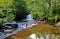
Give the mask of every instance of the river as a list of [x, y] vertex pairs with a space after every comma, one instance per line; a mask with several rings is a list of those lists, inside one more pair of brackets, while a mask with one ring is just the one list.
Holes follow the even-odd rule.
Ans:
[[[22, 22], [17, 22], [18, 25], [18, 28], [14, 31], [10, 33], [2, 33], [2, 32], [0, 32], [0, 39], [3, 39], [18, 32], [19, 31], [23, 29], [29, 28], [32, 27], [32, 26], [37, 24], [33, 19], [32, 17], [31, 14], [27, 15], [26, 19], [22, 20]], [[33, 34], [32, 34], [29, 36], [29, 39], [50, 39], [50, 37], [49, 34], [42, 35], [40, 34], [40, 37], [37, 37], [37, 35], [33, 33]], [[52, 36], [51, 36], [52, 38], [51, 39], [54, 39], [54, 34], [52, 34]], [[55, 39], [60, 39], [60, 37]], [[44, 37], [45, 36], [45, 38]], [[53, 37], [52, 36], [53, 36]]]
[[[26, 19], [22, 20], [22, 22], [17, 22], [18, 26], [18, 28], [14, 31], [10, 33], [2, 32], [0, 32], [0, 39], [4, 39], [4, 38], [16, 33], [17, 32], [23, 29], [25, 29], [29, 27], [32, 27], [32, 25], [37, 25], [33, 23], [33, 19], [30, 13], [29, 15], [27, 15]], [[6, 30], [8, 32], [12, 31], [14, 29], [8, 30], [10, 29]]]

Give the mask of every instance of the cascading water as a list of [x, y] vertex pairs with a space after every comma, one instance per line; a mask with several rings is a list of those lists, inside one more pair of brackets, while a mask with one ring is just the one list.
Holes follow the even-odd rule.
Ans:
[[23, 22], [26, 21], [24, 22], [28, 21], [26, 22], [32, 22], [33, 18], [31, 15], [32, 14], [30, 14], [26, 16], [26, 19], [23, 19], [22, 22], [18, 23], [18, 28], [17, 29], [19, 30], [27, 28], [26, 27], [26, 23]]
[[[24, 21], [22, 20], [23, 22], [19, 22], [17, 23], [18, 24], [18, 28], [16, 30], [22, 30], [22, 29], [26, 29], [26, 27], [27, 26], [26, 23], [24, 23]], [[34, 19], [32, 17], [31, 14], [28, 15], [26, 16], [26, 19], [24, 19], [26, 21], [29, 22], [32, 21]], [[4, 36], [9, 36], [10, 34], [4, 34], [3, 32], [2, 35], [1, 35], [0, 37], [2, 39], [2, 38], [5, 38]], [[3, 36], [1, 37], [1, 36]], [[15, 32], [14, 33], [15, 33]], [[1, 33], [0, 33], [1, 34]]]
[[30, 13], [28, 16], [27, 14], [26, 20], [28, 21], [32, 21], [33, 19], [33, 18]]

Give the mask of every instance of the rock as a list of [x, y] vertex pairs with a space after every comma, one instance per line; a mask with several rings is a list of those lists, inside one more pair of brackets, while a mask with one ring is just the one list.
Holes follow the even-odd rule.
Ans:
[[60, 23], [59, 21], [56, 25], [56, 27], [60, 28]]
[[5, 32], [3, 33], [10, 33], [14, 31], [14, 29], [8, 29], [3, 31]]
[[36, 37], [36, 34], [32, 33], [34, 34], [32, 34], [27, 38], [30, 39], [39, 39], [37, 35]]
[[43, 35], [40, 34], [40, 39], [44, 39]]
[[46, 39], [50, 39], [50, 38], [49, 34], [44, 35], [46, 36]]
[[14, 29], [18, 28], [18, 24], [16, 22], [12, 22], [10, 23], [9, 21], [8, 23], [4, 23], [3, 26], [4, 26], [3, 29], [13, 29], [14, 27]]

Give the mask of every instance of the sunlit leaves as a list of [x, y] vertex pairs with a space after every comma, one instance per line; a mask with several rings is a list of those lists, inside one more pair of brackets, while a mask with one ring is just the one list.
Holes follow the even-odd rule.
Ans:
[[14, 0], [0, 0], [0, 22], [5, 22], [12, 21], [14, 18], [14, 12], [13, 12], [15, 4], [14, 6]]
[[9, 8], [12, 6], [13, 6], [13, 0], [0, 0], [0, 8], [8, 9]]

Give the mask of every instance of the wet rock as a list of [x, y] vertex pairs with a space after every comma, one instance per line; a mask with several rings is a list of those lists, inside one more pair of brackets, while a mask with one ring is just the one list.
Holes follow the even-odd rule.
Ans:
[[16, 29], [18, 26], [18, 24], [16, 23], [10, 22], [12, 23], [9, 22], [2, 25], [4, 26], [3, 29], [14, 29], [12, 28]]
[[4, 30], [4, 33], [11, 33], [15, 30], [13, 29], [8, 29]]

